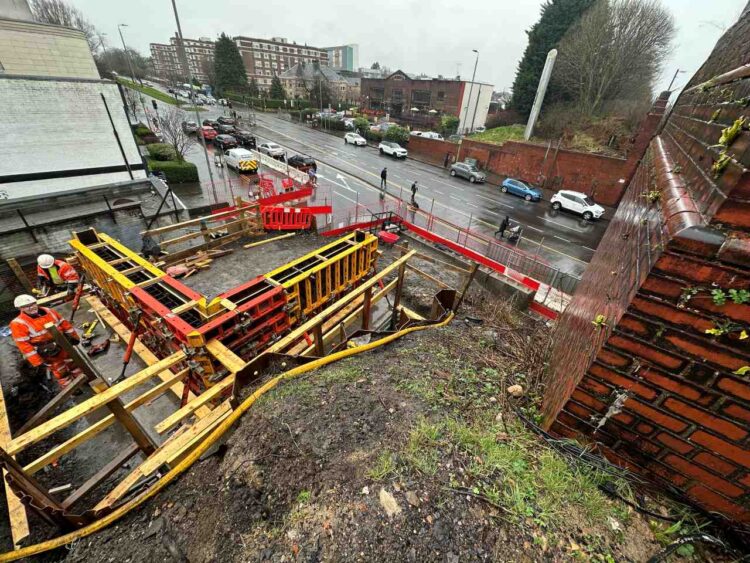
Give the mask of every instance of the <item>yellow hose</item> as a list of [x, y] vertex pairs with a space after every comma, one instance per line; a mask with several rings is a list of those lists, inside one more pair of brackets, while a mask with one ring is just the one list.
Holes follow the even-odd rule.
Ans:
[[60, 547], [87, 536], [104, 528], [121, 518], [155, 495], [186, 470], [244, 414], [259, 398], [279, 384], [283, 379], [290, 379], [338, 360], [377, 348], [410, 333], [427, 329], [446, 326], [455, 316], [450, 312], [446, 318], [438, 324], [407, 328], [378, 340], [353, 348], [346, 349], [297, 367], [272, 378], [248, 397], [223, 421], [182, 461], [161, 478], [150, 488], [139, 496], [132, 499], [101, 519], [80, 529], [47, 541], [17, 550], [0, 554], [0, 562], [13, 561], [34, 555]]

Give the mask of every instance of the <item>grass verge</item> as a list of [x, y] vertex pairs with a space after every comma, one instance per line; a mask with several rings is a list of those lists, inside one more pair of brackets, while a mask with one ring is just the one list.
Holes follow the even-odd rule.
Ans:
[[478, 133], [472, 134], [469, 138], [472, 140], [496, 144], [502, 144], [508, 141], [516, 140], [521, 141], [524, 135], [525, 127], [524, 125], [517, 124], [489, 129], [482, 133]]
[[142, 86], [129, 80], [119, 77], [118, 82], [127, 87], [140, 92], [165, 103], [178, 106], [182, 105], [182, 102], [175, 100], [175, 98], [166, 93], [148, 86]]

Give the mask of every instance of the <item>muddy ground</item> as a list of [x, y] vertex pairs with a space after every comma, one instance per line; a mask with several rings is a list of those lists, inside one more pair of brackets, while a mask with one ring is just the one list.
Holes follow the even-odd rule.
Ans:
[[[597, 485], [612, 479], [563, 457], [517, 418], [516, 411], [533, 420], [541, 391], [549, 332], [542, 323], [529, 319], [477, 293], [459, 318], [445, 328], [411, 334], [385, 347], [331, 365], [284, 384], [263, 398], [239, 423], [220, 452], [198, 463], [159, 496], [108, 529], [80, 541], [59, 556], [70, 562], [109, 561], [446, 561], [646, 561], [674, 538], [664, 524], [646, 519], [627, 505], [603, 494]], [[512, 400], [505, 391], [512, 382], [523, 385], [524, 397]], [[688, 560], [724, 560], [697, 547]]]

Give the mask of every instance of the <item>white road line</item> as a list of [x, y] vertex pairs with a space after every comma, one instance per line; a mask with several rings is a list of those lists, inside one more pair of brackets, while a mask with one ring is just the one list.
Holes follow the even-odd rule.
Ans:
[[544, 231], [535, 227], [530, 225], [526, 225], [526, 227], [530, 229], [538, 232], [543, 233]]
[[461, 202], [462, 200], [459, 198], [451, 194], [450, 193], [449, 197], [457, 201]]
[[481, 198], [489, 201], [493, 203], [497, 203], [497, 200], [491, 198], [483, 195], [481, 194], [475, 193], [474, 195]]
[[356, 200], [354, 200], [346, 196], [335, 190], [333, 190], [334, 194], [335, 194], [351, 202], [356, 204], [357, 203]]
[[584, 231], [570, 227], [560, 223], [545, 218], [540, 216], [537, 218], [541, 219], [546, 222], [552, 223], [561, 227], [580, 233], [585, 233], [585, 231]]
[[567, 239], [560, 237], [556, 235], [553, 235], [553, 237], [568, 243], [572, 242], [571, 241]]
[[500, 215], [501, 214], [492, 211], [486, 210], [483, 211], [486, 212], [486, 213], [494, 215], [499, 217]]
[[590, 251], [595, 252], [596, 250], [586, 246], [581, 245], [583, 246], [581, 247]]
[[500, 202], [494, 202], [505, 207], [509, 208], [513, 208], [513, 206]]
[[465, 204], [476, 209], [480, 209], [479, 208], [477, 205], [467, 202], [467, 204]]

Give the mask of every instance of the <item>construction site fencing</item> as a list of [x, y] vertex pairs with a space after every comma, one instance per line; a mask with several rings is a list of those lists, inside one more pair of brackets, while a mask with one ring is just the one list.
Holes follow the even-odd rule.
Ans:
[[401, 199], [389, 198], [388, 203], [383, 203], [375, 210], [359, 204], [337, 212], [329, 216], [326, 225], [318, 231], [325, 234], [343, 232], [355, 225], [360, 225], [364, 228], [370, 227], [375, 213], [392, 213], [399, 218], [441, 238], [446, 239], [502, 265], [516, 273], [529, 278], [565, 294], [572, 295], [581, 279], [549, 264], [537, 255], [525, 252], [507, 243], [473, 230], [470, 224], [465, 227], [459, 226], [424, 210], [414, 208]]

